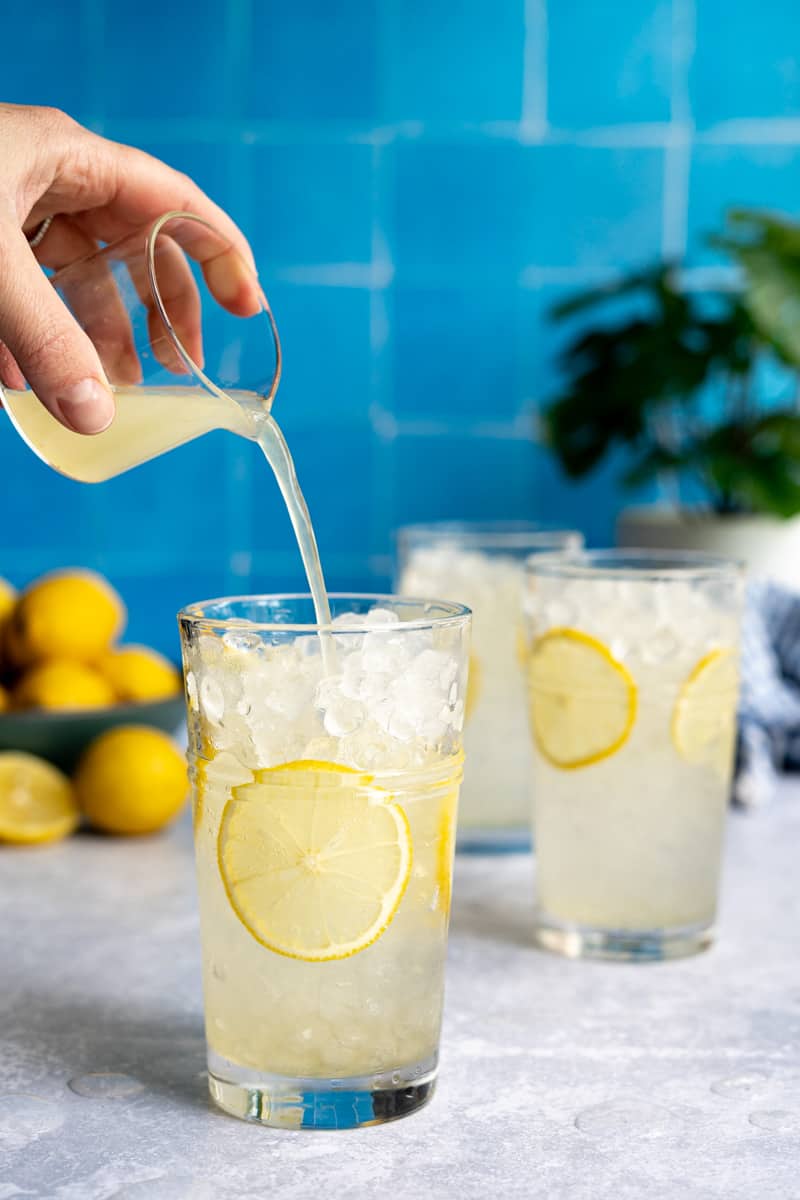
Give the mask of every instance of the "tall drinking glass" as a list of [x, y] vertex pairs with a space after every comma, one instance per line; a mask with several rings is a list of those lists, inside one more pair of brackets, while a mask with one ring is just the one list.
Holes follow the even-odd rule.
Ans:
[[529, 709], [533, 744], [538, 906], [535, 936], [542, 947], [569, 955], [628, 959], [677, 957], [704, 949], [713, 940], [725, 816], [729, 798], [736, 731], [742, 571], [735, 562], [696, 554], [610, 551], [584, 554], [568, 559], [555, 555], [532, 556], [527, 563], [526, 609], [529, 632]]
[[269, 1125], [296, 1128], [343, 1128], [377, 1123], [412, 1112], [432, 1095], [437, 1070], [455, 823], [463, 757], [461, 739], [468, 661], [469, 611], [459, 605], [389, 597], [331, 596], [332, 626], [316, 627], [310, 596], [263, 596], [216, 600], [192, 605], [180, 614], [189, 724], [189, 759], [193, 788], [210, 1093], [219, 1106], [234, 1115]]
[[473, 612], [473, 634], [466, 708], [467, 721], [465, 734], [468, 762], [459, 811], [458, 850], [522, 850], [530, 845], [531, 770], [529, 739], [524, 712], [524, 668], [526, 649], [521, 607], [525, 559], [534, 552], [579, 550], [583, 539], [577, 531], [555, 529], [519, 522], [483, 524], [441, 523], [403, 527], [397, 533], [396, 587], [400, 593], [443, 596], [467, 604]]

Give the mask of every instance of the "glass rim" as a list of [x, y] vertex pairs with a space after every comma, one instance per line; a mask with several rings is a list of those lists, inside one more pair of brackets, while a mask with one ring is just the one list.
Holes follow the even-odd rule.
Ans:
[[[207, 228], [227, 246], [228, 252], [235, 254], [243, 268], [248, 272], [257, 291], [263, 314], [267, 317], [275, 351], [275, 365], [270, 383], [266, 392], [258, 393], [268, 409], [273, 403], [282, 375], [282, 348], [276, 322], [269, 302], [259, 282], [257, 273], [246, 261], [227, 238], [207, 218], [182, 210], [170, 210], [161, 214], [147, 226], [144, 253], [148, 280], [159, 317], [182, 360], [192, 374], [214, 395], [222, 399], [228, 398], [226, 393], [188, 353], [170, 317], [163, 299], [155, 258], [158, 240], [160, 236], [170, 237], [167, 226], [174, 221], [190, 221]], [[113, 248], [113, 243], [101, 249], [100, 253]]]
[[338, 635], [360, 634], [370, 632], [418, 631], [452, 626], [457, 628], [471, 618], [472, 610], [464, 605], [431, 597], [409, 597], [388, 593], [331, 592], [327, 594], [329, 600], [369, 601], [377, 607], [401, 604], [426, 606], [435, 605], [442, 611], [437, 614], [430, 614], [394, 625], [370, 622], [368, 613], [364, 614], [364, 623], [341, 628], [332, 623], [324, 625], [304, 622], [251, 621], [244, 617], [208, 617], [199, 610], [210, 607], [262, 601], [278, 602], [301, 601], [314, 602], [311, 593], [261, 593], [226, 596], [195, 602], [180, 609], [177, 615], [179, 623], [212, 630], [245, 629], [250, 632], [284, 632], [304, 634], [327, 633]]
[[554, 552], [528, 556], [525, 563], [526, 574], [555, 578], [592, 580], [611, 579], [676, 581], [688, 579], [697, 580], [718, 580], [743, 578], [746, 568], [742, 560], [691, 550], [658, 550], [646, 548], [582, 550], [570, 555]]
[[457, 537], [467, 547], [477, 547], [490, 542], [501, 548], [516, 549], [534, 548], [538, 545], [551, 548], [557, 538], [565, 542], [575, 538], [582, 547], [584, 540], [581, 531], [576, 528], [522, 520], [472, 521], [444, 520], [438, 521], [412, 523], [398, 527], [393, 535], [398, 544], [420, 537], [443, 541]]
[[[191, 223], [209, 230], [229, 252], [235, 254], [243, 270], [247, 272], [257, 292], [262, 314], [267, 320], [275, 354], [275, 363], [268, 386], [252, 389], [268, 409], [273, 403], [282, 377], [283, 355], [280, 337], [273, 311], [255, 270], [214, 223], [201, 215], [184, 210], [172, 209], [164, 212], [112, 241], [88, 250], [62, 265], [49, 276], [49, 282], [56, 288], [87, 263], [115, 258], [123, 248], [135, 249], [135, 256], [141, 259], [157, 315], [176, 352], [191, 376], [211, 394], [223, 400], [229, 399], [227, 393], [190, 355], [172, 321], [163, 297], [156, 260], [156, 249], [159, 238], [171, 236], [168, 227], [173, 222]], [[186, 257], [192, 259], [191, 254], [174, 238], [175, 243]]]

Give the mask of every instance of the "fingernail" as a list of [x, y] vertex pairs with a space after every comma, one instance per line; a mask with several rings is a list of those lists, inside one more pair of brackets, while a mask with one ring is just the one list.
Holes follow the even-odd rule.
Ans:
[[115, 411], [113, 396], [110, 390], [97, 379], [87, 378], [64, 390], [57, 398], [60, 411], [71, 428], [77, 432], [85, 434], [97, 434], [109, 427], [114, 417]]

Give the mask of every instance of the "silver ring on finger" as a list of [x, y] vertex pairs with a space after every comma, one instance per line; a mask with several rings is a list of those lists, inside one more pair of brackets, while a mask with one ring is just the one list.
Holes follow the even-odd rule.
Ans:
[[54, 215], [50, 215], [43, 220], [38, 226], [33, 233], [27, 235], [28, 244], [32, 250], [40, 245], [47, 233], [54, 219]]

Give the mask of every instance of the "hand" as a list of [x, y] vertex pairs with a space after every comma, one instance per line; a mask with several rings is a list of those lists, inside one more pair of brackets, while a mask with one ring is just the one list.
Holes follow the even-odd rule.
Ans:
[[[218, 243], [196, 240], [187, 250], [201, 264], [206, 283], [219, 302], [231, 311], [246, 316], [259, 310], [258, 298], [249, 276], [237, 269], [240, 254], [255, 272], [252, 252], [240, 229], [190, 179], [143, 152], [93, 134], [55, 109], [0, 104], [0, 331], [0, 382], [13, 389], [29, 385], [59, 422], [80, 433], [97, 433], [108, 427], [114, 417], [114, 401], [99, 354], [89, 335], [80, 328], [42, 271], [41, 265], [56, 269], [138, 229], [165, 211], [181, 210], [206, 218], [239, 254], [219, 254]], [[199, 302], [189, 268], [177, 250], [176, 279], [185, 294], [186, 339], [196, 346], [199, 338]], [[49, 215], [54, 218], [39, 246], [32, 250], [27, 239]]]

